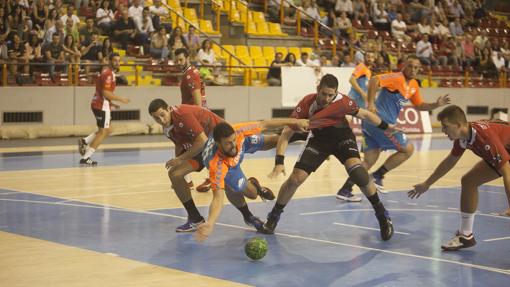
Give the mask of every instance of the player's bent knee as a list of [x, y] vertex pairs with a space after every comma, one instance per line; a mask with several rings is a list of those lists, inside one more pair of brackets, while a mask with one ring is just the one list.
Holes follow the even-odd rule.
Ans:
[[476, 179], [471, 175], [465, 174], [467, 175], [463, 175], [461, 179], [461, 186], [464, 187], [470, 187], [477, 186]]
[[360, 187], [364, 187], [368, 185], [370, 181], [369, 175], [366, 169], [360, 164], [356, 164], [349, 169], [348, 172], [350, 178], [356, 185]]

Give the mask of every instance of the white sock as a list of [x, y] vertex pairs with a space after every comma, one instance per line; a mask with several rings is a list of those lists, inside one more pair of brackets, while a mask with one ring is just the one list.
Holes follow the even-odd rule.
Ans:
[[185, 181], [188, 183], [190, 183], [192, 180], [189, 174], [188, 174], [184, 176]]
[[460, 232], [465, 235], [471, 235], [473, 232], [474, 219], [475, 215], [474, 213], [467, 213], [461, 212], [461, 221]]
[[84, 139], [87, 145], [88, 145], [95, 139], [96, 135], [95, 131], [94, 133], [92, 133], [86, 137]]
[[91, 147], [88, 147], [85, 154], [83, 155], [82, 159], [90, 158], [93, 154], [95, 151], [95, 149]]

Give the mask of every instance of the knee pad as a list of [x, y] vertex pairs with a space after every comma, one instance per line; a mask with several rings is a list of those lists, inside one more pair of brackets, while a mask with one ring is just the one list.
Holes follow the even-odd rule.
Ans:
[[368, 185], [370, 180], [369, 175], [366, 169], [360, 164], [356, 164], [348, 170], [348, 173], [350, 178], [356, 185], [360, 187], [364, 187]]

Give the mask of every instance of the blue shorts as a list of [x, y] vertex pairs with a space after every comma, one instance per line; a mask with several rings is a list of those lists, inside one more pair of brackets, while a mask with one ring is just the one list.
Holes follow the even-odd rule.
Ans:
[[362, 126], [363, 140], [362, 151], [368, 151], [374, 149], [390, 150], [394, 150], [401, 151], [406, 147], [408, 142], [405, 134], [401, 132], [388, 132], [381, 129], [377, 127], [363, 121]]
[[224, 181], [226, 186], [227, 186], [236, 192], [243, 192], [246, 188], [247, 180], [241, 168], [241, 163], [244, 158], [244, 153], [254, 153], [262, 149], [264, 145], [264, 137], [259, 134], [257, 135], [253, 135], [245, 138], [243, 145], [243, 153], [239, 162], [235, 167], [230, 168], [225, 177]]

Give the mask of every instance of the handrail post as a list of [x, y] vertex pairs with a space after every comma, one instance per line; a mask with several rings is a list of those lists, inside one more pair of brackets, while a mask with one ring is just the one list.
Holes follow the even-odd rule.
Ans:
[[433, 86], [432, 85], [432, 71], [429, 67], [428, 73], [428, 77], [429, 87]]
[[301, 34], [301, 16], [300, 9], [296, 9], [296, 18], [297, 24], [296, 22], [297, 26], [297, 36], [300, 36]]
[[216, 31], [220, 32], [220, 18], [221, 8], [218, 4], [216, 11]]
[[283, 25], [284, 19], [284, 0], [279, 0], [281, 1], [280, 6], [280, 14], [279, 12], [280, 18], [280, 25]]
[[333, 45], [332, 50], [332, 55], [333, 57], [336, 56], [337, 48], [337, 40], [336, 35], [334, 32], [332, 35], [332, 41]]
[[139, 74], [138, 65], [135, 65], [135, 86], [139, 86]]
[[75, 64], [75, 68], [74, 75], [75, 81], [74, 81], [76, 86], [78, 86], [79, 82], [79, 64]]
[[2, 84], [3, 86], [7, 86], [7, 64], [4, 63], [2, 69]]
[[316, 21], [314, 21], [314, 45], [316, 49], [318, 46], [318, 22]]
[[231, 86], [232, 82], [232, 55], [230, 54], [229, 53], [228, 69], [228, 75], [229, 83]]
[[73, 66], [70, 62], [68, 65], [67, 80], [68, 78], [68, 86], [71, 86], [73, 82], [73, 76], [72, 78], [73, 70]]
[[268, 10], [268, 1], [270, 0], [265, 0], [264, 3], [264, 13], [267, 14]]
[[249, 14], [250, 12], [248, 8], [248, 5], [246, 5], [246, 17], [244, 25], [245, 25], [245, 33], [248, 33], [249, 18]]
[[228, 16], [229, 14], [229, 20], [232, 21], [232, 11], [233, 7], [232, 9], [233, 3], [235, 1], [231, 0], [226, 0], [229, 1], [230, 5], [229, 3], [229, 11]]
[[464, 78], [464, 87], [466, 87], [468, 82], [469, 77], [470, 77], [468, 69], [465, 69]]
[[204, 0], [200, 0], [200, 4], [199, 8], [200, 12], [199, 10], [200, 15], [200, 19], [204, 19]]

